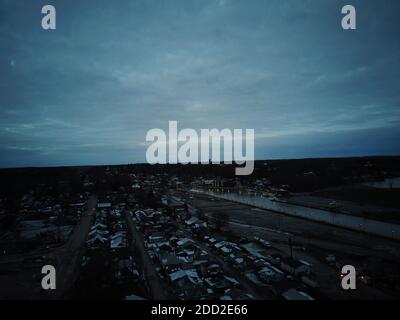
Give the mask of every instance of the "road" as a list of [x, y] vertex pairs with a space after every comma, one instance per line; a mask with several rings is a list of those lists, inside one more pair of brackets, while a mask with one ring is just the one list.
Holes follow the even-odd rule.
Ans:
[[200, 193], [224, 200], [267, 210], [274, 212], [312, 221], [319, 223], [323, 223], [344, 229], [347, 229], [393, 240], [400, 240], [400, 225], [396, 224], [379, 221], [371, 219], [358, 217], [356, 216], [307, 207], [279, 201], [272, 201], [266, 197], [244, 195], [229, 193], [226, 194], [203, 191], [199, 191], [192, 194]]
[[128, 211], [125, 211], [125, 217], [127, 222], [128, 228], [132, 236], [131, 248], [133, 252], [136, 256], [139, 254], [141, 258], [141, 266], [147, 282], [150, 288], [151, 294], [153, 299], [158, 300], [165, 300], [166, 298], [161, 281], [155, 268], [153, 263], [148, 255], [144, 246], [144, 242], [141, 233], [136, 230], [136, 225], [129, 215]]
[[[92, 210], [97, 206], [97, 197], [91, 196], [88, 200], [86, 209], [77, 225], [75, 226], [71, 235], [67, 241], [61, 246], [36, 250], [27, 254], [15, 254], [1, 259], [0, 266], [4, 270], [16, 270], [12, 274], [0, 276], [0, 281], [7, 290], [0, 291], [0, 297], [4, 297], [7, 299], [13, 299], [17, 298], [22, 299], [61, 299], [68, 298], [68, 294], [74, 283], [78, 275], [80, 264], [84, 252], [87, 237], [94, 215]], [[47, 264], [55, 266], [56, 270], [56, 290], [52, 290], [44, 291], [41, 287], [41, 280], [43, 276], [40, 269]], [[40, 259], [41, 256], [43, 260], [36, 261], [34, 262], [25, 262], [29, 258]]]
[[56, 282], [57, 288], [54, 292], [50, 291], [49, 298], [58, 299], [66, 298], [78, 275], [80, 265], [85, 249], [86, 240], [92, 224], [94, 216], [94, 210], [97, 205], [97, 197], [93, 195], [88, 199], [86, 212], [83, 214], [79, 223], [74, 229], [73, 233], [65, 245], [58, 249], [54, 255], [57, 262], [56, 275], [57, 273]]

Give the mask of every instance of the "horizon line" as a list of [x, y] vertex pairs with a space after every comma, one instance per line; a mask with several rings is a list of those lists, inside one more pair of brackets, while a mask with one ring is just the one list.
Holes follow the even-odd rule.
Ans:
[[[61, 168], [68, 168], [91, 167], [116, 166], [141, 165], [157, 166], [180, 165], [186, 166], [189, 165], [234, 165], [232, 164], [227, 164], [222, 161], [218, 164], [208, 163], [209, 164], [200, 163], [190, 163], [186, 164], [180, 163], [164, 163], [152, 164], [145, 162], [124, 163], [112, 164], [106, 164], [68, 165], [52, 165], [44, 166], [46, 165], [30, 166], [3, 167], [0, 167], [0, 170], [25, 169], [38, 169]], [[288, 158], [266, 159], [257, 159], [253, 162], [272, 161], [285, 161], [308, 160], [312, 160], [335, 159], [357, 159], [366, 158], [393, 158], [400, 157], [400, 154], [396, 154], [394, 155], [375, 155], [353, 156], [341, 156], [319, 157], [310, 157]]]

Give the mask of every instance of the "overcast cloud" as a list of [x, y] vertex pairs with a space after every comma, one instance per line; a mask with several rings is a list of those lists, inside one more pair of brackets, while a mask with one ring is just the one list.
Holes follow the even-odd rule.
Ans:
[[[254, 128], [256, 135], [256, 159], [400, 154], [400, 148], [400, 6], [399, 1], [269, 0], [194, 0], [74, 1], [0, 0], [0, 167], [132, 163], [145, 161], [145, 136], [148, 129], [160, 127], [167, 130], [169, 120], [178, 120], [178, 128]], [[357, 31], [341, 30], [341, 7], [349, 2], [357, 7]], [[57, 31], [41, 30], [41, 6], [52, 3], [57, 8]]]

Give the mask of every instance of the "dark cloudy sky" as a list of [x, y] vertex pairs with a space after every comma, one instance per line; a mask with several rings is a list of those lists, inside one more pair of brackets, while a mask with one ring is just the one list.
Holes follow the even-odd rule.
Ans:
[[[255, 128], [256, 158], [285, 158], [400, 154], [400, 1], [348, 0], [344, 1], [324, 0], [152, 0], [112, 1], [0, 0], [0, 167], [92, 164], [145, 162], [145, 135], [149, 129], [158, 127], [166, 129], [169, 120], [178, 120], [179, 128]], [[349, 2], [357, 8], [357, 31], [341, 30], [341, 7]], [[57, 8], [57, 31], [41, 30], [41, 6], [52, 3]]]

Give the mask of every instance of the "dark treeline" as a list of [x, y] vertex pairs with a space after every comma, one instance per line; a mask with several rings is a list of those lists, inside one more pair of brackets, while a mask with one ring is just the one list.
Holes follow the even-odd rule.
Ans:
[[82, 177], [82, 169], [75, 167], [56, 167], [52, 168], [26, 168], [4, 169], [0, 170], [0, 195], [15, 194], [20, 194], [39, 185], [54, 186], [55, 188], [59, 186], [64, 182], [70, 186], [72, 185], [78, 187], [81, 185]]
[[56, 168], [26, 168], [4, 169], [0, 169], [0, 197], [3, 199], [5, 208], [11, 212], [17, 210], [19, 206], [20, 198], [26, 193], [35, 189], [36, 194], [45, 196], [48, 195], [57, 199], [64, 193], [75, 193], [82, 192], [83, 188], [82, 179], [83, 179], [82, 172], [80, 169], [72, 167], [58, 167]]
[[291, 191], [307, 191], [370, 180], [381, 180], [388, 176], [400, 176], [400, 157], [362, 157], [358, 158], [334, 158], [283, 160], [264, 160], [256, 161], [253, 175], [247, 176], [235, 177], [235, 165], [207, 165], [193, 164], [183, 165], [179, 164], [175, 165], [170, 164], [162, 165], [136, 164], [108, 166], [65, 167], [45, 168], [28, 168], [0, 169], [0, 196], [16, 199], [28, 191], [41, 185], [53, 190], [55, 194], [62, 192], [81, 192], [83, 188], [83, 182], [87, 178], [94, 183], [95, 188], [103, 189], [108, 188], [117, 192], [121, 186], [126, 188], [132, 181], [130, 174], [137, 174], [143, 176], [150, 176], [155, 174], [166, 175], [165, 180], [176, 175], [185, 181], [190, 182], [196, 177], [213, 178], [217, 177], [235, 179], [239, 179], [241, 183], [246, 184], [256, 179], [266, 178], [273, 185], [278, 186], [287, 185]]
[[132, 171], [139, 172], [145, 174], [165, 174], [178, 176], [189, 181], [194, 177], [199, 177], [212, 178], [219, 177], [224, 178], [239, 179], [244, 185], [256, 179], [266, 178], [270, 181], [272, 185], [278, 186], [287, 185], [291, 191], [308, 191], [366, 181], [375, 180], [379, 181], [389, 176], [400, 176], [400, 157], [358, 157], [354, 158], [332, 158], [310, 159], [276, 160], [264, 160], [255, 162], [255, 168], [253, 174], [248, 176], [235, 177], [235, 165], [201, 165], [197, 164], [181, 165], [156, 165], [140, 164], [126, 166]]

